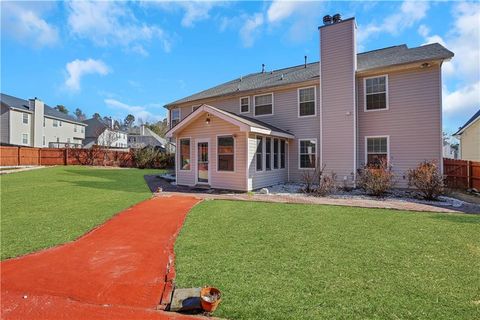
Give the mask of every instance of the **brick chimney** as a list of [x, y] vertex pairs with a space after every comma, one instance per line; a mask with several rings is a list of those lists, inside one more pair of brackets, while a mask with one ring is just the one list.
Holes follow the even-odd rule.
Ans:
[[44, 120], [44, 102], [35, 97], [35, 98], [29, 100], [29, 105], [31, 109], [33, 106], [34, 115], [33, 113], [32, 130], [32, 137], [33, 147], [44, 147], [43, 144], [44, 128], [43, 124]]
[[320, 94], [321, 98], [320, 111], [321, 130], [320, 153], [320, 167], [325, 164], [327, 172], [332, 171], [337, 174], [339, 181], [344, 181], [352, 186], [356, 173], [356, 159], [357, 155], [356, 144], [356, 103], [355, 74], [357, 66], [356, 39], [356, 23], [354, 18], [342, 20], [340, 14], [324, 17], [324, 25], [319, 27], [320, 39]]

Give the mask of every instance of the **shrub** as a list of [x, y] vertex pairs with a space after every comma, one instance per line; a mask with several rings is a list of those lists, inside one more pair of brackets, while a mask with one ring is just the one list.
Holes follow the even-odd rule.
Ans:
[[418, 165], [415, 169], [409, 169], [407, 173], [408, 177], [408, 185], [411, 187], [415, 187], [420, 193], [424, 199], [431, 200], [435, 200], [443, 193], [444, 189], [443, 178], [437, 165], [434, 161], [424, 161]]
[[323, 167], [316, 172], [318, 185], [315, 190], [315, 193], [320, 196], [324, 196], [330, 194], [336, 190], [336, 175], [333, 171], [330, 175], [326, 175], [324, 171], [325, 167], [325, 164]]
[[303, 170], [302, 173], [301, 178], [304, 185], [305, 185], [302, 191], [306, 193], [312, 193], [314, 190], [313, 185], [316, 180], [316, 171], [312, 170]]
[[146, 168], [159, 168], [164, 169], [173, 167], [174, 161], [174, 154], [169, 154], [163, 153], [159, 150], [152, 147], [146, 147], [141, 149], [137, 149], [133, 151], [133, 158], [136, 166], [141, 169]]
[[362, 168], [359, 173], [359, 187], [363, 189], [367, 194], [377, 196], [382, 196], [393, 187], [394, 183], [394, 175], [391, 167], [386, 160], [380, 160], [377, 164], [373, 165], [367, 165]]

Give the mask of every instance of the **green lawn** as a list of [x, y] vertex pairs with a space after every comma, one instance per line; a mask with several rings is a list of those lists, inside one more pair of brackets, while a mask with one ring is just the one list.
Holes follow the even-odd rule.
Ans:
[[70, 166], [64, 167], [55, 167], [10, 174], [1, 176], [1, 260], [49, 247], [75, 239], [103, 222], [119, 211], [150, 197], [151, 193], [144, 180], [143, 175], [161, 172], [157, 170], [121, 169], [100, 169], [84, 167]]
[[480, 215], [418, 213], [375, 209], [310, 205], [294, 205], [225, 201], [206, 201], [195, 207], [190, 213], [175, 245], [176, 256], [177, 286], [182, 287], [213, 285], [223, 290], [223, 300], [215, 316], [233, 319], [480, 319]]

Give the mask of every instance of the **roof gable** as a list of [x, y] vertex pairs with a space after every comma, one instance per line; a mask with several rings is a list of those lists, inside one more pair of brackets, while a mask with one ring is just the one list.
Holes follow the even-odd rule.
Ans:
[[452, 135], [461, 135], [465, 129], [475, 122], [475, 121], [480, 119], [480, 108], [463, 126], [459, 128], [459, 130], [455, 133]]

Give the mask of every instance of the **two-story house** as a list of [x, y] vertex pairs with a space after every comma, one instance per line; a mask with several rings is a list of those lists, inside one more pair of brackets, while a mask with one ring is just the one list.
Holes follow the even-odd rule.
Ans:
[[457, 138], [460, 142], [459, 147], [460, 159], [467, 160], [476, 161], [480, 161], [480, 109], [462, 126], [458, 130], [453, 136]]
[[0, 119], [0, 143], [8, 145], [13, 145], [37, 147], [77, 147], [81, 146], [85, 137], [85, 124], [68, 115], [57, 110], [47, 105], [42, 101], [36, 98], [27, 100], [0, 93], [1, 108]]
[[355, 18], [342, 20], [339, 15], [324, 17], [324, 25], [319, 28], [320, 60], [316, 62], [276, 70], [253, 73], [167, 104], [171, 128], [166, 135], [176, 142], [176, 178], [179, 185], [207, 184], [211, 187], [246, 191], [289, 181], [301, 181], [303, 172], [325, 166], [327, 172], [336, 172], [340, 184], [355, 185], [358, 169], [367, 163], [385, 159], [392, 165], [399, 180], [399, 186], [406, 186], [405, 171], [414, 167], [424, 160], [432, 160], [442, 163], [442, 91], [441, 68], [443, 61], [453, 58], [453, 53], [439, 44], [433, 44], [412, 48], [400, 45], [357, 54]]
[[128, 130], [128, 147], [135, 149], [149, 147], [153, 147], [158, 148], [164, 152], [169, 153], [173, 153], [175, 149], [174, 145], [166, 139], [160, 136], [143, 124], [138, 127], [133, 127]]
[[87, 125], [84, 146], [85, 148], [89, 148], [95, 145], [111, 148], [119, 148], [124, 149], [128, 148], [128, 136], [127, 132], [119, 129], [114, 128], [113, 122], [111, 119], [107, 122], [102, 119], [95, 118], [91, 118], [83, 121], [83, 123]]

